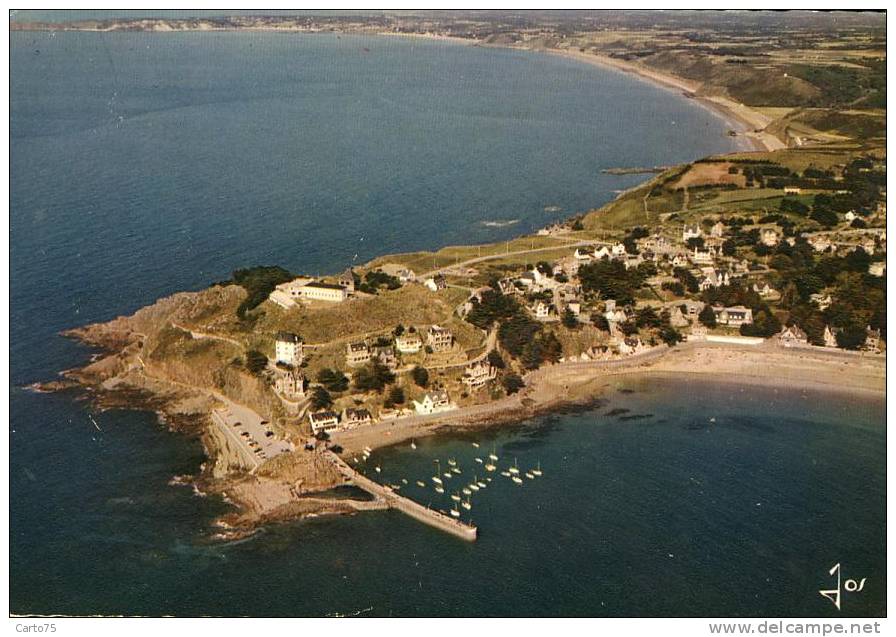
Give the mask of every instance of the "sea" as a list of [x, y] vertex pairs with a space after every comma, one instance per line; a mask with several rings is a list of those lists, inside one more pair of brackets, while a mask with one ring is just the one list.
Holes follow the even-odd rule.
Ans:
[[[479, 526], [479, 541], [466, 543], [390, 511], [271, 525], [245, 541], [213, 541], [210, 521], [230, 509], [224, 501], [169, 484], [173, 476], [196, 473], [204, 458], [200, 442], [169, 431], [151, 412], [94, 411], [79, 392], [35, 393], [28, 386], [88, 360], [93, 351], [58, 335], [67, 328], [124, 315], [175, 291], [202, 289], [240, 267], [277, 264], [298, 272], [327, 274], [385, 253], [503, 240], [606, 203], [646, 176], [603, 174], [604, 168], [674, 164], [737, 148], [729, 122], [681, 95], [623, 74], [548, 54], [397, 37], [272, 33], [136, 33], [12, 32], [10, 51], [10, 610], [15, 614], [233, 616], [819, 616], [886, 615], [884, 400], [662, 377], [608, 379], [603, 398], [589, 407], [466, 436], [442, 436], [375, 452], [365, 469], [427, 505], [448, 510], [455, 503], [447, 497], [475, 478], [485, 483], [461, 514]], [[444, 496], [418, 486], [451, 458], [461, 471]], [[543, 473], [518, 485], [475, 461], [494, 450], [501, 466]], [[835, 588], [837, 563], [844, 582], [864, 580], [861, 590], [843, 591], [840, 610], [818, 591]]]

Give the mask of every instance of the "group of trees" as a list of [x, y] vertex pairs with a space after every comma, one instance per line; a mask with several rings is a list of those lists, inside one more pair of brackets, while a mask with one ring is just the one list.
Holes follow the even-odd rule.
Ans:
[[293, 274], [283, 268], [276, 266], [258, 266], [252, 268], [238, 269], [233, 272], [231, 280], [222, 282], [221, 285], [227, 285], [232, 284], [239, 285], [246, 290], [247, 296], [239, 305], [236, 312], [240, 319], [246, 319], [248, 312], [266, 300], [277, 285], [287, 282], [295, 278]]
[[355, 287], [360, 291], [371, 294], [377, 294], [379, 289], [384, 288], [390, 290], [394, 290], [401, 287], [401, 283], [399, 279], [380, 270], [371, 270], [366, 273], [362, 282], [359, 276], [355, 273]]
[[607, 260], [603, 259], [580, 266], [578, 274], [583, 290], [586, 294], [598, 295], [602, 298], [614, 299], [620, 304], [624, 305], [634, 303], [636, 291], [644, 285], [649, 269], [646, 263], [634, 268], [626, 270], [624, 263], [619, 260]]

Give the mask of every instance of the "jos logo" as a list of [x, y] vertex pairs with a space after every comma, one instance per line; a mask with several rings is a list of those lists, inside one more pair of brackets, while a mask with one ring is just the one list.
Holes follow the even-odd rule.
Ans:
[[837, 562], [829, 571], [829, 575], [834, 576], [836, 573], [836, 588], [828, 590], [820, 590], [819, 593], [834, 604], [839, 611], [841, 608], [841, 598], [844, 593], [854, 593], [861, 592], [865, 585], [867, 578], [862, 578], [859, 582], [854, 579], [848, 579], [842, 582], [841, 564]]

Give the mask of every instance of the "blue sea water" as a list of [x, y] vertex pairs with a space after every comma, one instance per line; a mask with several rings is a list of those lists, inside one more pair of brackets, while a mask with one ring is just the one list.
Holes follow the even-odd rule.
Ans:
[[[674, 163], [733, 148], [725, 122], [680, 96], [621, 75], [548, 55], [392, 38], [230, 33], [151, 34], [11, 33], [10, 605], [16, 613], [232, 615], [317, 615], [358, 612], [380, 615], [696, 615], [827, 614], [829, 603], [818, 595], [828, 568], [840, 560], [847, 575], [870, 577], [866, 590], [844, 601], [844, 614], [885, 614], [885, 435], [881, 403], [654, 382], [630, 394], [613, 390], [609, 407], [538, 420], [482, 438], [528, 467], [540, 460], [547, 476], [522, 488], [498, 483], [477, 497], [473, 512], [483, 538], [469, 546], [390, 512], [279, 525], [243, 544], [209, 543], [208, 522], [227, 506], [167, 484], [172, 475], [195, 471], [203, 457], [200, 445], [159, 427], [151, 414], [121, 411], [95, 415], [101, 432], [88, 420], [89, 406], [71, 394], [36, 395], [21, 388], [85, 361], [89, 351], [56, 335], [62, 329], [127, 313], [179, 289], [199, 289], [248, 264], [280, 264], [295, 271], [334, 271], [383, 253], [503, 239], [602, 204], [643, 177], [603, 175], [600, 168]], [[389, 477], [424, 473], [431, 458], [471, 453], [470, 441], [441, 439], [423, 442], [416, 456], [398, 448], [375, 456]], [[615, 406], [654, 416], [630, 421], [604, 415]], [[515, 219], [513, 227], [489, 228], [482, 221]]]

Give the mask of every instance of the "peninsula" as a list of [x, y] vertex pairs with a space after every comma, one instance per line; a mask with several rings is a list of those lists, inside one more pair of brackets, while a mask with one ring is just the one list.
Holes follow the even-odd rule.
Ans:
[[[201, 437], [208, 457], [200, 475], [187, 479], [235, 504], [218, 522], [220, 537], [237, 537], [269, 522], [325, 513], [349, 513], [392, 507], [469, 540], [476, 530], [400, 497], [400, 485], [380, 485], [363, 474], [364, 458], [375, 448], [410, 441], [451, 428], [488, 427], [598, 398], [619, 374], [685, 374], [700, 382], [770, 383], [806, 389], [884, 394], [885, 388], [886, 310], [886, 173], [884, 39], [873, 26], [856, 33], [845, 22], [821, 32], [813, 15], [784, 34], [762, 20], [735, 35], [717, 23], [701, 41], [679, 29], [678, 15], [654, 25], [634, 15], [570, 22], [548, 11], [523, 22], [504, 14], [381, 16], [373, 18], [230, 18], [218, 20], [154, 20], [42, 25], [12, 23], [14, 28], [99, 30], [262, 29], [406, 34], [458, 38], [478, 44], [536, 49], [619, 68], [699, 97], [734, 118], [757, 150], [709, 157], [683, 165], [657, 169], [652, 178], [602, 207], [505, 242], [386, 256], [330, 276], [311, 276], [274, 266], [249, 267], [202, 291], [175, 294], [127, 316], [65, 332], [102, 352], [88, 364], [39, 387], [45, 390], [81, 387], [100, 406], [157, 410], [171, 427]], [[844, 43], [820, 60], [807, 54], [821, 33]], [[334, 498], [331, 490], [351, 482], [371, 498]]]

